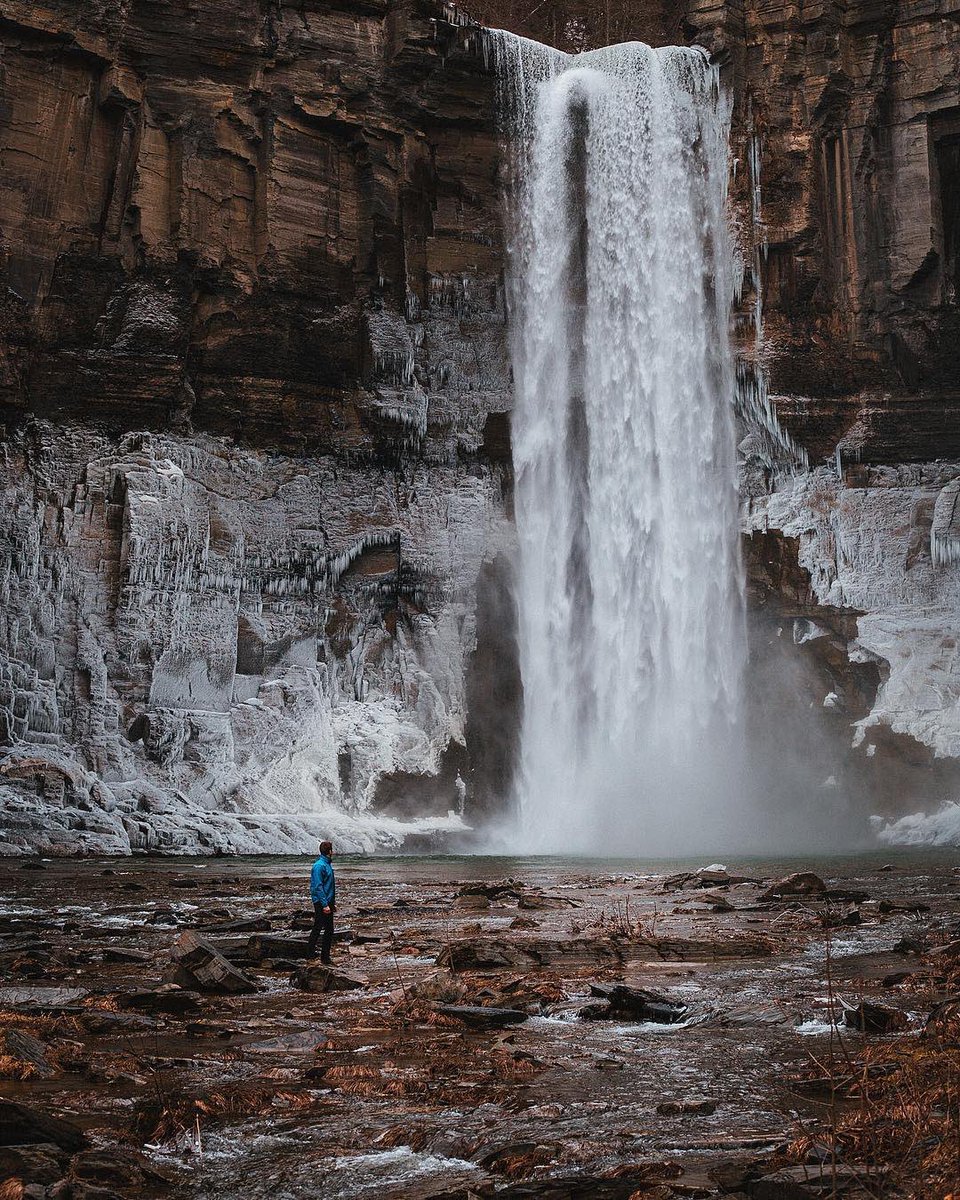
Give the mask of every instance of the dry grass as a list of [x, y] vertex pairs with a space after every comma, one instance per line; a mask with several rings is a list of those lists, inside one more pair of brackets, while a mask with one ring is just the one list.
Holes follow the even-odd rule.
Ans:
[[197, 1096], [181, 1096], [170, 1099], [150, 1128], [149, 1140], [164, 1143], [174, 1141], [186, 1132], [200, 1128], [209, 1121], [232, 1120], [278, 1112], [302, 1111], [314, 1107], [315, 1099], [308, 1092], [254, 1084], [241, 1084], [207, 1092]]
[[858, 1170], [863, 1191], [879, 1200], [904, 1197], [908, 1200], [960, 1200], [960, 966], [919, 976], [910, 993], [915, 1002], [935, 991], [954, 995], [935, 1006], [921, 1034], [905, 1034], [866, 1045], [854, 1056], [842, 1030], [836, 1030], [826, 1060], [814, 1060], [807, 1076], [796, 1081], [797, 1089], [825, 1100], [829, 1109], [823, 1125], [814, 1129], [804, 1128], [789, 1150], [791, 1158], [806, 1162], [812, 1152], [828, 1150], [830, 1159]]

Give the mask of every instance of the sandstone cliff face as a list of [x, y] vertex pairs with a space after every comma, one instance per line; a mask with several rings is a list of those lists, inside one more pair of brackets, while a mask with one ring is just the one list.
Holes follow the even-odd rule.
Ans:
[[[456, 831], [465, 780], [468, 818], [503, 802], [520, 704], [510, 600], [509, 372], [505, 350], [494, 82], [475, 31], [435, 3], [388, 0], [101, 0], [90, 4], [8, 2], [0, 19], [0, 263], [0, 401], [5, 428], [0, 553], [0, 848], [302, 849], [323, 829], [356, 846], [401, 840], [413, 828]], [[659, 40], [694, 39], [716, 53], [734, 97], [732, 197], [745, 278], [738, 323], [745, 535], [760, 658], [785, 639], [810, 670], [782, 684], [818, 708], [836, 747], [822, 773], [844, 786], [857, 775], [892, 814], [958, 793], [960, 668], [955, 639], [960, 613], [960, 379], [957, 375], [960, 99], [956, 6], [792, 5], [693, 0], [657, 6], [646, 23]]]
[[325, 828], [354, 846], [399, 838], [397, 819], [412, 807], [436, 827], [457, 827], [458, 771], [466, 776], [464, 699], [475, 645], [477, 577], [505, 546], [509, 384], [504, 354], [499, 213], [491, 82], [468, 34], [434, 8], [388, 3], [62, 3], [4, 7], [0, 211], [5, 279], [2, 393], [5, 435], [0, 704], [5, 846], [302, 849]]
[[[855, 0], [847, 5], [692, 2], [685, 13], [686, 32], [718, 55], [735, 96], [733, 150], [738, 166], [734, 187], [744, 265], [744, 297], [738, 321], [744, 400], [767, 397], [778, 422], [774, 439], [752, 433], [743, 441], [743, 497], [754, 612], [762, 628], [793, 638], [813, 669], [806, 689], [846, 752], [841, 761], [825, 753], [823, 773], [851, 788], [858, 779], [881, 812], [908, 812], [960, 794], [958, 725], [960, 674], [955, 635], [960, 621], [960, 553], [957, 490], [960, 473], [960, 312], [958, 308], [960, 55], [956, 3], [902, 6]], [[875, 688], [864, 687], [863, 668], [875, 665]]]

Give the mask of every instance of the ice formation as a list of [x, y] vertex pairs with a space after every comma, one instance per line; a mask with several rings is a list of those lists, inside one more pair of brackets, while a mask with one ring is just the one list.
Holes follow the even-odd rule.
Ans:
[[727, 163], [727, 109], [715, 71], [702, 51], [626, 44], [571, 57], [505, 33], [491, 36], [514, 151], [510, 309], [515, 387], [514, 452], [519, 559], [519, 630], [524, 709], [518, 788], [522, 843], [534, 850], [672, 851], [702, 839], [710, 845], [732, 821], [738, 700], [744, 647], [737, 527], [733, 365], [728, 332], [733, 273], [724, 216]]
[[377, 786], [386, 775], [436, 777], [445, 749], [464, 740], [466, 669], [475, 638], [475, 588], [480, 567], [504, 535], [503, 500], [495, 473], [437, 465], [411, 497], [389, 472], [254, 452], [210, 437], [134, 433], [118, 442], [93, 431], [34, 424], [27, 435], [12, 440], [2, 483], [5, 518], [0, 539], [0, 723], [7, 748], [0, 762], [0, 852], [305, 852], [321, 835], [334, 837], [345, 850], [400, 845], [413, 834], [447, 834], [464, 828], [452, 777], [448, 796], [398, 815], [378, 805]]

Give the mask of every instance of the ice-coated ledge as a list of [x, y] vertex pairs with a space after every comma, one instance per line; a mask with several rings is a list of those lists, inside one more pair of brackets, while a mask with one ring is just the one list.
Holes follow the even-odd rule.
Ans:
[[219, 439], [136, 434], [117, 441], [85, 430], [38, 428], [39, 448], [17, 447], [8, 460], [0, 522], [0, 852], [298, 852], [312, 849], [317, 836], [336, 836], [350, 850], [401, 845], [405, 837], [460, 828], [457, 791], [434, 797], [421, 822], [376, 812], [377, 786], [384, 775], [436, 778], [448, 746], [464, 742], [466, 670], [476, 639], [476, 583], [482, 564], [505, 544], [500, 476], [488, 466], [433, 465], [408, 491], [383, 469], [251, 452]]
[[[819, 604], [857, 610], [857, 637], [847, 645], [851, 661], [875, 660], [882, 663], [883, 680], [870, 713], [852, 727], [852, 745], [869, 753], [869, 730], [880, 725], [916, 739], [940, 758], [960, 758], [960, 655], [957, 640], [960, 623], [960, 560], [946, 553], [960, 464], [937, 463], [859, 468], [856, 479], [865, 486], [848, 487], [833, 466], [822, 466], [783, 480], [772, 494], [746, 501], [741, 519], [745, 533], [775, 530], [798, 541], [799, 564], [808, 572], [813, 592]], [[960, 822], [951, 807], [939, 814], [909, 816], [897, 821], [876, 823], [883, 841], [903, 844], [960, 842]]]

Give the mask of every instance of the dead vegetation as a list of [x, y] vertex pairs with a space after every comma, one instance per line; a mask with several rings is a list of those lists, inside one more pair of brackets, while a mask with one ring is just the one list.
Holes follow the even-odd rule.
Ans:
[[[960, 1194], [960, 962], [927, 966], [910, 977], [910, 1001], [917, 1002], [934, 994], [947, 997], [936, 1002], [922, 1030], [857, 1044], [835, 1023], [827, 1055], [813, 1056], [807, 1070], [789, 1081], [795, 1091], [819, 1101], [825, 1109], [820, 1123], [804, 1123], [788, 1154], [795, 1163], [823, 1162], [828, 1175], [842, 1166], [849, 1171], [862, 1194], [882, 1200], [955, 1200]], [[831, 1012], [840, 1012], [829, 975]]]

